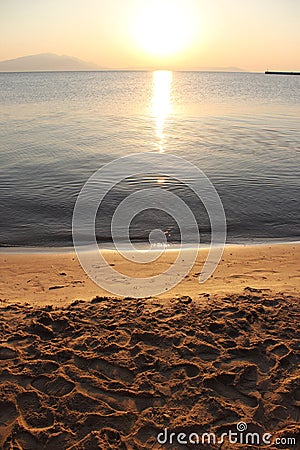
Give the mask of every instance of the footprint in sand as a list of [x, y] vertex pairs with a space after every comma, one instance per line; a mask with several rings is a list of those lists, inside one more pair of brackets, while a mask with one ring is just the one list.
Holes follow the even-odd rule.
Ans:
[[160, 332], [154, 333], [146, 331], [139, 331], [135, 330], [132, 334], [130, 344], [134, 345], [138, 343], [142, 343], [145, 345], [152, 347], [157, 347], [161, 348], [165, 347], [169, 347], [173, 345], [173, 336], [169, 336], [159, 333]]
[[300, 401], [300, 388], [296, 388], [292, 393], [292, 395], [295, 400], [296, 401]]
[[256, 398], [248, 395], [246, 395], [241, 392], [233, 386], [235, 375], [233, 374], [221, 374], [204, 380], [204, 386], [209, 388], [213, 390], [218, 394], [223, 397], [228, 398], [235, 401], [239, 400], [246, 405], [253, 408], [257, 406], [258, 402]]
[[110, 363], [110, 362], [100, 358], [95, 358], [90, 360], [84, 359], [86, 358], [76, 356], [74, 359], [75, 365], [79, 368], [85, 370], [92, 369], [102, 374], [106, 377], [110, 379], [128, 383], [132, 383], [135, 377], [130, 370], [125, 367], [123, 367]]
[[257, 366], [253, 364], [242, 368], [238, 375], [238, 377], [236, 385], [238, 390], [242, 392], [242, 393], [251, 391], [256, 390], [257, 383], [258, 379], [258, 375]]
[[206, 361], [213, 361], [218, 358], [220, 352], [218, 348], [212, 345], [201, 342], [197, 342], [199, 343], [189, 343], [188, 346], [194, 352], [194, 356], [198, 357], [203, 360]]
[[116, 380], [123, 382], [132, 383], [134, 379], [134, 377], [130, 370], [124, 367], [121, 367], [113, 364], [103, 359], [95, 359], [90, 362], [89, 367], [100, 372], [107, 376], [108, 378]]
[[270, 369], [274, 366], [276, 362], [275, 358], [268, 358], [263, 352], [261, 348], [256, 347], [254, 348], [243, 348], [231, 349], [228, 351], [231, 357], [238, 360], [245, 361], [245, 360], [253, 363], [258, 366], [260, 370], [264, 373], [268, 373]]
[[8, 346], [2, 346], [4, 347], [0, 347], [0, 360], [13, 359], [17, 357], [18, 355], [17, 351], [12, 348]]
[[141, 426], [138, 430], [136, 434], [136, 436], [140, 442], [141, 442], [150, 446], [146, 448], [155, 448], [154, 446], [156, 442], [156, 438], [158, 434], [161, 430], [158, 427], [149, 425], [145, 425]]
[[290, 351], [290, 352], [279, 359], [279, 368], [285, 370], [291, 369], [293, 367], [298, 367], [299, 363], [299, 359], [297, 355], [292, 351]]
[[200, 371], [198, 367], [196, 365], [192, 364], [185, 364], [183, 367], [185, 371], [188, 378], [194, 378], [198, 376]]
[[102, 413], [103, 415], [107, 415], [115, 413], [115, 409], [109, 407], [109, 405], [101, 400], [91, 396], [82, 394], [82, 393], [74, 391], [74, 393], [72, 393], [67, 397], [66, 401], [66, 405], [69, 411], [77, 411], [82, 413], [93, 412]]
[[41, 444], [39, 438], [28, 430], [23, 429], [25, 428], [20, 427], [20, 431], [18, 433], [18, 437], [15, 442], [16, 442], [15, 446], [11, 447], [7, 447], [9, 448], [13, 448], [15, 450], [25, 450], [42, 449]]
[[213, 317], [219, 318], [224, 316], [227, 315], [229, 314], [227, 313], [234, 313], [238, 311], [238, 308], [234, 307], [227, 307], [223, 308], [212, 311], [210, 315]]
[[270, 353], [275, 354], [277, 356], [281, 357], [288, 354], [290, 351], [290, 349], [284, 344], [277, 344], [272, 348], [270, 349]]
[[46, 408], [44, 404], [41, 402], [37, 393], [32, 391], [28, 391], [23, 393], [18, 396], [17, 401], [23, 422], [30, 428], [44, 428], [52, 426], [54, 421], [53, 415], [50, 409]]
[[34, 379], [31, 384], [34, 388], [50, 396], [62, 397], [62, 396], [66, 395], [71, 392], [75, 388], [75, 384], [61, 376], [55, 376], [51, 377], [43, 375]]
[[104, 428], [110, 428], [115, 429], [124, 433], [128, 433], [133, 424], [134, 420], [134, 414], [127, 412], [121, 413], [116, 413], [109, 415], [105, 415], [94, 413], [86, 414], [83, 419], [78, 425], [78, 436], [83, 435], [91, 431], [96, 430], [100, 430]]
[[17, 418], [18, 414], [16, 407], [14, 403], [9, 401], [4, 401], [0, 402], [0, 427], [7, 426], [10, 424]]
[[190, 379], [195, 378], [199, 375], [200, 371], [198, 367], [194, 364], [177, 364], [179, 365], [175, 365], [164, 371], [164, 374], [173, 379], [173, 378], [177, 378], [176, 375], [177, 373], [179, 376], [179, 378], [183, 378], [179, 375], [184, 371], [186, 377]]
[[[104, 428], [99, 431], [92, 431], [86, 436], [75, 444], [70, 447], [68, 445], [68, 450], [88, 449], [92, 450], [93, 449], [104, 449], [112, 448], [120, 450], [125, 450], [129, 447], [122, 441], [122, 437], [120, 433], [116, 430], [112, 428]], [[58, 448], [58, 446], [55, 446], [54, 449]]]

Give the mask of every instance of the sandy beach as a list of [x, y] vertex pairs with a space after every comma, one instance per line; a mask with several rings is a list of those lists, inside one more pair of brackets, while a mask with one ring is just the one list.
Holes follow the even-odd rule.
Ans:
[[[208, 449], [297, 448], [297, 444], [279, 444], [288, 438], [299, 440], [299, 244], [226, 247], [222, 261], [211, 279], [201, 286], [197, 277], [207, 251], [201, 250], [192, 272], [173, 290], [155, 298], [140, 299], [128, 298], [113, 298], [90, 281], [81, 268], [74, 253], [46, 254], [1, 254], [1, 302], [0, 391], [1, 395], [0, 422], [0, 444], [2, 449], [134, 449], [165, 448], [171, 449], [198, 448]], [[223, 432], [236, 431], [239, 421], [247, 424], [247, 431], [260, 435], [271, 433], [270, 444], [257, 446], [233, 444], [225, 440], [221, 448], [218, 442]], [[123, 272], [130, 271], [128, 264], [114, 253], [108, 252], [109, 262]], [[199, 435], [200, 445], [189, 442], [182, 444], [176, 440], [180, 432], [189, 437]], [[202, 440], [202, 433], [213, 433], [217, 442]], [[175, 433], [171, 442], [159, 443], [156, 436], [163, 440], [168, 433]], [[174, 256], [168, 253], [163, 263], [167, 265]], [[146, 275], [157, 271], [156, 262]]]
[[300, 450], [300, 210], [299, 179], [300, 155], [299, 86], [300, 0], [210, 0], [119, 0], [1, 1], [0, 6], [1, 42], [0, 53], [0, 450]]
[[[293, 295], [299, 293], [300, 281], [300, 244], [295, 242], [290, 244], [256, 245], [244, 245], [226, 246], [222, 259], [212, 276], [205, 284], [199, 284], [198, 278], [207, 254], [207, 249], [200, 249], [195, 264], [191, 272], [184, 278], [182, 282], [166, 293], [159, 296], [160, 299], [188, 295], [196, 299], [203, 293], [224, 295], [242, 292], [244, 288], [248, 286], [272, 292], [282, 292]], [[0, 253], [1, 278], [0, 283], [0, 299], [3, 304], [20, 301], [37, 306], [52, 304], [56, 306], [64, 306], [77, 299], [88, 300], [96, 296], [112, 295], [92, 282], [81, 267], [74, 252], [48, 253], [38, 253], [34, 252], [19, 254], [15, 251], [8, 253]], [[114, 251], [104, 250], [105, 257], [110, 265], [116, 270], [129, 276], [149, 277], [165, 271], [173, 262], [177, 255], [176, 251], [165, 252], [163, 256], [151, 264], [137, 264], [130, 262]]]

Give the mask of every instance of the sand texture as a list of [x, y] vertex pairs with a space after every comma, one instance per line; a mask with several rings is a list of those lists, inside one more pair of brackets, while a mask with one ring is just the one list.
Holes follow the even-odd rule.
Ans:
[[[226, 444], [221, 445], [167, 445], [163, 447], [156, 443], [156, 435], [166, 427], [176, 433], [213, 431], [219, 435], [230, 428], [235, 429], [238, 422], [243, 421], [248, 424], [248, 430], [271, 433], [275, 436], [296, 437], [300, 444], [299, 425], [300, 387], [299, 360], [299, 296], [271, 294], [267, 291], [245, 287], [241, 293], [228, 296], [214, 295], [199, 295], [194, 299], [188, 296], [166, 299], [117, 299], [98, 297], [86, 302], [76, 301], [66, 307], [36, 306], [17, 304], [2, 305], [0, 319], [1, 340], [0, 353], [0, 445], [2, 449], [47, 450], [141, 449], [160, 448], [178, 449], [191, 448], [253, 449], [257, 447]], [[284, 448], [300, 448], [268, 445], [267, 449]]]

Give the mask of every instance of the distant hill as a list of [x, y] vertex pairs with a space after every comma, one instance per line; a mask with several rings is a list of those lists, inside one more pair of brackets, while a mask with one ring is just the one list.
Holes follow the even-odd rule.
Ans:
[[207, 71], [224, 72], [245, 72], [245, 70], [241, 68], [232, 66], [226, 67], [213, 67], [208, 66], [210, 67], [201, 67], [194, 69], [197, 71]]
[[[43, 53], [41, 54], [30, 55], [8, 60], [0, 61], [0, 72], [20, 72], [43, 71], [73, 71], [96, 70], [101, 70], [106, 69], [93, 63], [84, 61], [80, 59], [66, 55], [59, 55], [52, 53]], [[236, 67], [198, 67], [187, 70], [201, 71], [230, 72], [244, 72], [243, 69]], [[113, 69], [116, 70], [157, 70], [152, 67], [135, 68], [137, 67], [129, 67], [121, 69]]]
[[69, 71], [92, 70], [98, 70], [102, 68], [93, 63], [86, 62], [77, 58], [65, 55], [59, 55], [51, 53], [43, 53], [41, 54], [31, 55], [8, 60], [2, 61], [0, 63], [0, 72], [19, 72], [42, 71]]

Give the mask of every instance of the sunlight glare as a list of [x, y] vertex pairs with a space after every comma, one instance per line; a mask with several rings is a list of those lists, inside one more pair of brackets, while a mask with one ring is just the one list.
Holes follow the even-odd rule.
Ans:
[[159, 151], [162, 152], [164, 151], [164, 140], [165, 142], [164, 129], [165, 121], [172, 109], [171, 99], [172, 71], [154, 71], [153, 74], [153, 89], [152, 106], [151, 108], [153, 116], [154, 114], [156, 125], [156, 133], [159, 139]]
[[162, 57], [166, 57], [171, 56], [185, 50], [192, 38], [192, 27], [193, 19], [187, 15], [187, 8], [184, 7], [184, 3], [176, 1], [161, 0], [151, 2], [148, 7], [144, 7], [137, 17], [135, 30], [136, 40], [143, 51], [153, 56]]

